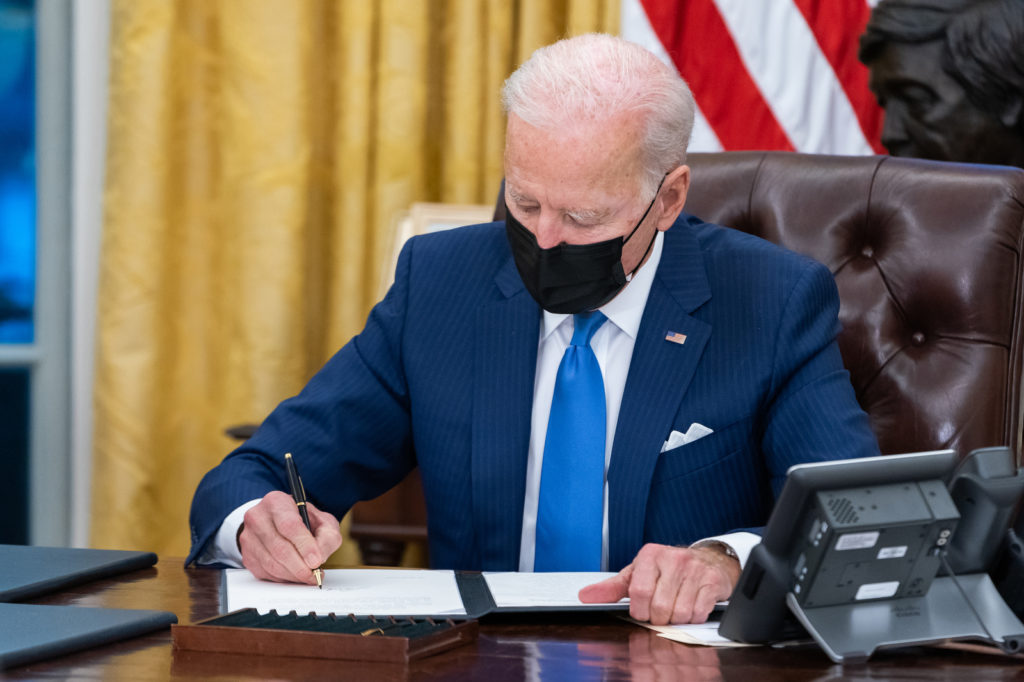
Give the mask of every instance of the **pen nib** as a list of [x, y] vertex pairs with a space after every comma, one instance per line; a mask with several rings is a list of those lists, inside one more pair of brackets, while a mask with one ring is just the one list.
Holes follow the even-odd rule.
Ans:
[[322, 582], [322, 569], [318, 568], [313, 570], [313, 573], [317, 583], [318, 588], [322, 590], [323, 585]]

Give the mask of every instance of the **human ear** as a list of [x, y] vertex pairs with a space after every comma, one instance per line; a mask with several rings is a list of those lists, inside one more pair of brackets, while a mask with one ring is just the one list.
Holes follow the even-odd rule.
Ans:
[[659, 231], [664, 231], [671, 227], [681, 212], [685, 203], [690, 183], [691, 176], [689, 166], [682, 165], [669, 172], [663, 183], [659, 198], [662, 208], [656, 226]]
[[1024, 107], [1024, 97], [1018, 94], [1015, 94], [1008, 97], [1007, 102], [1000, 107], [999, 118], [1004, 126], [1011, 129], [1016, 129], [1021, 122], [1021, 114]]

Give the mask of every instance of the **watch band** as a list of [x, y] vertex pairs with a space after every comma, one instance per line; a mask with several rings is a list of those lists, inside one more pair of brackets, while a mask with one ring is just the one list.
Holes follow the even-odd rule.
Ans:
[[739, 561], [738, 555], [732, 547], [726, 543], [719, 540], [708, 539], [706, 540], [701, 540], [690, 545], [690, 549], [698, 549], [705, 548], [714, 550], [726, 556]]

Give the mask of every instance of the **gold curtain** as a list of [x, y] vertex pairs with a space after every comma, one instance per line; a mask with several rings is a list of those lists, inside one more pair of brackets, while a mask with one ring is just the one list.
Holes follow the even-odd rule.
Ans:
[[191, 496], [200, 478], [235, 445], [223, 432], [225, 426], [262, 419], [280, 400], [295, 393], [331, 354], [360, 329], [375, 298], [388, 259], [394, 216], [415, 201], [492, 203], [501, 175], [504, 122], [499, 103], [500, 82], [536, 47], [584, 31], [618, 32], [618, 0], [113, 0], [107, 171], [98, 317], [91, 542], [96, 547], [140, 548], [183, 557], [188, 547], [187, 515]]

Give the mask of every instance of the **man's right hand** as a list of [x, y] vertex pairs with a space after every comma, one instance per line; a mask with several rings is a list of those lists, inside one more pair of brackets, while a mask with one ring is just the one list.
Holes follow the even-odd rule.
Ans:
[[238, 542], [244, 566], [260, 579], [281, 582], [316, 584], [312, 570], [320, 566], [343, 543], [338, 520], [331, 513], [320, 511], [308, 501], [306, 505], [313, 534], [305, 527], [293, 498], [283, 491], [269, 492], [258, 504], [246, 511]]

